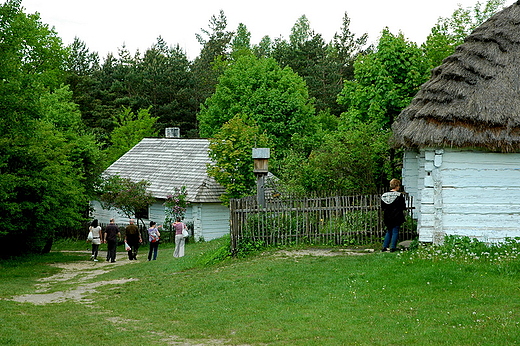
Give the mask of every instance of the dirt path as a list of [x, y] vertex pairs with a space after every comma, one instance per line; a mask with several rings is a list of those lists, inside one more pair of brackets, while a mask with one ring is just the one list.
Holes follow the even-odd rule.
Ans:
[[[129, 261], [126, 252], [117, 252], [117, 261], [113, 263], [103, 261], [95, 262], [87, 260], [79, 262], [51, 264], [52, 266], [63, 269], [58, 273], [51, 276], [39, 279], [34, 288], [34, 293], [14, 296], [9, 300], [24, 303], [31, 303], [37, 305], [42, 305], [56, 303], [62, 303], [68, 301], [72, 301], [94, 307], [95, 301], [90, 298], [86, 298], [87, 294], [91, 297], [95, 296], [97, 288], [107, 285], [117, 285], [138, 280], [134, 278], [100, 281], [92, 283], [86, 282], [124, 265], [131, 265], [147, 260], [144, 256], [136, 261]], [[227, 344], [228, 340], [221, 340], [215, 339], [201, 340], [194, 343], [184, 340], [180, 337], [175, 335], [167, 335], [163, 333], [152, 331], [146, 331], [151, 334], [157, 334], [166, 345], [179, 346], [199, 346], [222, 345]], [[130, 320], [119, 317], [109, 316], [106, 320], [120, 327], [126, 323], [135, 322], [135, 320]], [[62, 286], [65, 285], [70, 288], [58, 291], [52, 289], [58, 285]], [[69, 251], [72, 252], [85, 254], [85, 258], [89, 257], [90, 251]], [[107, 253], [100, 253], [100, 258], [104, 258]]]
[[[36, 305], [40, 305], [70, 301], [87, 304], [94, 304], [93, 300], [85, 297], [95, 292], [97, 288], [107, 285], [117, 285], [138, 280], [134, 278], [122, 279], [89, 283], [85, 282], [110, 271], [120, 266], [136, 263], [146, 259], [140, 259], [137, 261], [132, 261], [128, 260], [126, 252], [117, 252], [117, 262], [111, 263], [100, 260], [99, 262], [88, 261], [52, 264], [54, 266], [63, 269], [58, 273], [47, 278], [38, 279], [39, 283], [35, 285], [34, 293], [13, 296], [10, 300], [18, 302], [28, 302]], [[275, 252], [275, 256], [283, 258], [289, 257], [320, 256], [363, 255], [373, 252], [373, 249], [361, 249], [357, 250], [349, 249], [303, 249], [301, 250], [282, 250]], [[70, 287], [64, 290], [56, 291], [52, 288], [59, 284], [61, 286], [65, 285]], [[76, 253], [84, 253], [87, 259], [90, 252], [83, 251], [70, 251]], [[105, 254], [102, 252], [100, 258], [104, 258]]]
[[[117, 252], [117, 262], [111, 263], [103, 261], [95, 262], [86, 260], [81, 262], [51, 264], [53, 266], [64, 269], [58, 273], [49, 277], [38, 279], [39, 283], [35, 285], [34, 293], [14, 296], [10, 300], [20, 302], [26, 302], [41, 305], [53, 303], [61, 303], [67, 301], [74, 301], [79, 303], [94, 304], [92, 300], [85, 297], [88, 294], [96, 293], [96, 289], [102, 286], [109, 285], [116, 285], [138, 280], [134, 278], [105, 281], [100, 281], [92, 283], [85, 282], [113, 270], [118, 267], [124, 265], [134, 264], [146, 259], [142, 257], [136, 261], [132, 261], [128, 260], [126, 252]], [[275, 252], [275, 256], [283, 257], [326, 256], [355, 255], [365, 255], [374, 251], [371, 249], [304, 249], [300, 250], [282, 250]], [[71, 288], [54, 292], [53, 288], [58, 284], [61, 286], [66, 285]], [[83, 251], [70, 251], [76, 253], [84, 253], [87, 259], [90, 252]], [[106, 254], [100, 253], [102, 260]]]
[[[67, 301], [74, 301], [79, 303], [92, 304], [93, 300], [85, 298], [85, 295], [95, 293], [97, 288], [105, 285], [124, 284], [124, 283], [137, 280], [132, 278], [91, 283], [85, 282], [113, 270], [119, 266], [131, 264], [136, 262], [128, 260], [126, 252], [117, 252], [117, 262], [111, 263], [103, 261], [95, 262], [86, 260], [81, 262], [52, 264], [50, 265], [64, 270], [52, 276], [39, 279], [39, 283], [36, 284], [34, 293], [15, 296], [8, 300], [20, 302], [26, 302], [41, 305], [53, 303], [61, 303]], [[57, 284], [71, 286], [68, 289], [59, 291], [52, 292], [54, 288]], [[82, 251], [73, 251], [76, 253], [85, 253], [88, 259], [89, 252]], [[103, 253], [100, 258], [105, 258]]]
[[[58, 274], [39, 279], [34, 288], [34, 293], [14, 296], [10, 300], [18, 302], [42, 305], [71, 301], [95, 307], [95, 301], [89, 297], [95, 297], [98, 288], [107, 285], [121, 285], [138, 279], [132, 278], [91, 282], [86, 282], [124, 265], [131, 265], [147, 260], [144, 256], [135, 261], [129, 261], [126, 252], [117, 252], [117, 262], [111, 263], [103, 261], [95, 262], [87, 260], [78, 262], [53, 264], [51, 265], [62, 269]], [[319, 249], [288, 250], [276, 251], [273, 255], [281, 258], [311, 256], [365, 255], [373, 252], [373, 249]], [[181, 346], [198, 346], [225, 345], [229, 340], [200, 340], [196, 343], [192, 343], [174, 335], [165, 335], [151, 331], [147, 332], [158, 334], [166, 345]], [[121, 326], [128, 322], [135, 322], [118, 317], [110, 316], [106, 319], [115, 325]], [[80, 254], [84, 254], [86, 259], [90, 256], [90, 251], [69, 251]], [[100, 259], [105, 258], [107, 252], [100, 252]], [[54, 289], [58, 286], [68, 288], [58, 291]]]
[[356, 256], [369, 254], [375, 251], [372, 249], [331, 249], [309, 248], [311, 249], [291, 250], [280, 250], [275, 252], [275, 256], [286, 257], [292, 257], [315, 256], [323, 256], [328, 257], [333, 256], [352, 255]]

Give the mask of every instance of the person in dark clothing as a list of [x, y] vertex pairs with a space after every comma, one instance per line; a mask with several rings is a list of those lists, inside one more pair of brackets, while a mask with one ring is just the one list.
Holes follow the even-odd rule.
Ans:
[[114, 219], [112, 217], [109, 224], [105, 230], [105, 239], [107, 243], [107, 260], [113, 263], [116, 262], [116, 251], [118, 239], [120, 235], [120, 232], [118, 227], [115, 223]]
[[137, 260], [137, 254], [139, 247], [142, 242], [142, 238], [138, 228], [133, 219], [129, 219], [129, 224], [125, 230], [125, 240], [130, 248], [128, 254], [129, 260]]
[[383, 244], [382, 251], [387, 251], [394, 252], [396, 249], [399, 231], [400, 226], [404, 223], [405, 219], [404, 212], [406, 209], [406, 204], [404, 196], [400, 191], [401, 185], [400, 179], [392, 179], [390, 182], [390, 191], [384, 193], [381, 197], [381, 208], [383, 212], [383, 219], [387, 232], [386, 232]]

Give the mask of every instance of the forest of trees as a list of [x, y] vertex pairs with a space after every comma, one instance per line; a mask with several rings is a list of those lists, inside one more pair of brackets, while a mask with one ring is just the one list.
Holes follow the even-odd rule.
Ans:
[[233, 30], [228, 28], [224, 11], [210, 17], [207, 28], [196, 34], [201, 47], [200, 54], [191, 61], [178, 45], [167, 43], [160, 37], [144, 52], [131, 53], [121, 46], [117, 54], [100, 57], [77, 38], [66, 47], [50, 23], [42, 23], [39, 15], [26, 13], [21, 0], [7, 0], [0, 8], [0, 206], [4, 226], [0, 230], [1, 244], [18, 244], [16, 248], [2, 245], [1, 256], [48, 249], [50, 239], [64, 228], [81, 224], [88, 215], [88, 201], [95, 198], [101, 172], [144, 137], [162, 136], [166, 127], [179, 127], [184, 138], [210, 138], [213, 164], [207, 171], [228, 189], [222, 201], [251, 194], [253, 186], [251, 147], [271, 147], [270, 168], [277, 177], [280, 190], [302, 193], [372, 193], [378, 191], [391, 177], [400, 176], [401, 153], [391, 145], [391, 123], [428, 78], [433, 67], [438, 66], [473, 29], [502, 7], [504, 0], [494, 0], [466, 9], [458, 7], [450, 18], [440, 18], [423, 44], [411, 43], [403, 33], [393, 33], [383, 28], [376, 45], [367, 45], [368, 35], [352, 33], [349, 28], [350, 18], [345, 14], [336, 34], [329, 43], [314, 31], [305, 15], [298, 19], [287, 39], [264, 37], [257, 44], [250, 41], [251, 34], [243, 23]]

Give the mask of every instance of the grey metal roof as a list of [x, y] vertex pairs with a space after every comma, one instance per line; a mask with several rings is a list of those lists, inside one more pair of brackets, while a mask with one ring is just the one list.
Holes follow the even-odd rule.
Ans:
[[219, 197], [226, 190], [206, 173], [206, 165], [211, 162], [208, 153], [209, 141], [204, 139], [154, 138], [145, 138], [110, 166], [103, 174], [118, 175], [136, 182], [146, 180], [151, 183], [149, 190], [157, 199], [165, 199], [167, 195], [172, 194], [175, 188], [186, 186], [189, 202], [220, 202]]

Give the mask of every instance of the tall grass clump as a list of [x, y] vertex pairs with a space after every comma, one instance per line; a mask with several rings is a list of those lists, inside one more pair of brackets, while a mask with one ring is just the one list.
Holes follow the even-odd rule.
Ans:
[[230, 246], [230, 238], [229, 234], [213, 241], [212, 244], [216, 244], [212, 248], [205, 252], [201, 252], [196, 262], [196, 267], [203, 267], [216, 264], [222, 262], [227, 259], [231, 257]]

